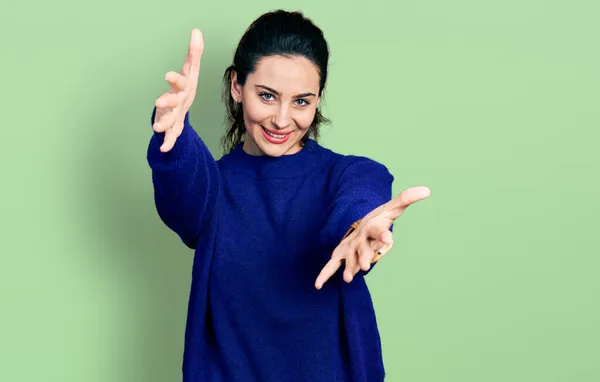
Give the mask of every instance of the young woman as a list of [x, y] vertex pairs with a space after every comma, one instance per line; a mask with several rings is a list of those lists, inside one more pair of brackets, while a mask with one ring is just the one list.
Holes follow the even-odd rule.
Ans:
[[339, 154], [317, 144], [319, 126], [325, 119], [318, 109], [327, 78], [329, 49], [321, 30], [299, 12], [272, 11], [258, 18], [246, 31], [224, 76], [228, 128], [222, 142], [226, 153], [216, 161], [190, 123], [188, 111], [195, 98], [204, 44], [200, 30], [193, 29], [187, 56], [181, 71], [165, 74], [171, 89], [158, 98], [151, 119], [154, 131], [148, 150], [157, 211], [164, 223], [195, 251], [183, 360], [183, 380], [200, 382], [223, 381], [327, 381], [382, 381], [384, 376], [380, 339], [371, 298], [363, 276], [392, 247], [392, 224], [409, 205], [430, 195], [426, 187], [409, 188], [392, 200], [391, 196], [393, 177], [385, 166], [365, 157]]

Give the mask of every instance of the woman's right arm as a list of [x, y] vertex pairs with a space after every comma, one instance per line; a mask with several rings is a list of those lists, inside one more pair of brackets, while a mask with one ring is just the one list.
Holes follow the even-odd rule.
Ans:
[[168, 72], [165, 79], [171, 84], [171, 88], [157, 99], [151, 120], [154, 132], [148, 147], [147, 159], [152, 171], [152, 180], [154, 188], [154, 198], [158, 214], [164, 223], [177, 234], [188, 247], [195, 248], [197, 240], [213, 211], [219, 191], [220, 181], [217, 163], [202, 140], [189, 123], [189, 110], [196, 93], [203, 43], [200, 31], [193, 29], [187, 57], [180, 72]]

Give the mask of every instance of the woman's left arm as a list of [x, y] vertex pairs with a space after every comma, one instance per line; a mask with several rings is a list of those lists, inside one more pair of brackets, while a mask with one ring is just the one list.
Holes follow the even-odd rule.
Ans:
[[429, 196], [429, 189], [425, 187], [415, 187], [404, 190], [400, 195], [392, 199], [392, 183], [394, 178], [384, 165], [370, 159], [361, 157], [346, 157], [353, 162], [344, 167], [336, 186], [335, 196], [328, 212], [328, 219], [321, 233], [321, 241], [333, 249], [331, 259], [325, 266], [317, 278], [315, 286], [318, 290], [345, 263], [343, 279], [349, 283], [359, 271], [368, 272], [372, 263], [377, 261], [388, 252], [393, 244], [391, 228], [394, 222], [408, 206]]

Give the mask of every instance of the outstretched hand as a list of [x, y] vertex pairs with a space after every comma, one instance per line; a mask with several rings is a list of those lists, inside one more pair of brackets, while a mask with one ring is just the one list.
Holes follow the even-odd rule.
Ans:
[[160, 149], [163, 153], [171, 150], [175, 143], [177, 138], [181, 135], [186, 114], [194, 101], [196, 93], [199, 75], [201, 59], [204, 47], [203, 36], [199, 29], [192, 29], [188, 52], [180, 72], [171, 71], [165, 74], [165, 78], [170, 84], [170, 89], [164, 93], [156, 100], [155, 104], [157, 108], [153, 128], [154, 132], [164, 132], [165, 134], [163, 143]]
[[345, 263], [343, 278], [345, 282], [351, 282], [355, 275], [361, 270], [368, 271], [373, 263], [382, 258], [393, 247], [393, 236], [390, 230], [392, 223], [411, 205], [430, 196], [429, 188], [422, 186], [409, 188], [403, 191], [395, 198], [373, 210], [362, 219], [354, 231], [340, 242], [333, 252], [330, 260], [322, 270], [315, 282], [315, 287], [320, 290], [324, 283]]

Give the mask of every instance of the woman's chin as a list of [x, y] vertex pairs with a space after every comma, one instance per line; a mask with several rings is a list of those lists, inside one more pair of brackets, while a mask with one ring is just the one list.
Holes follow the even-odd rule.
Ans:
[[272, 157], [279, 157], [285, 155], [287, 150], [289, 149], [289, 145], [278, 145], [267, 142], [263, 142], [260, 146], [260, 149], [263, 154], [264, 155]]

